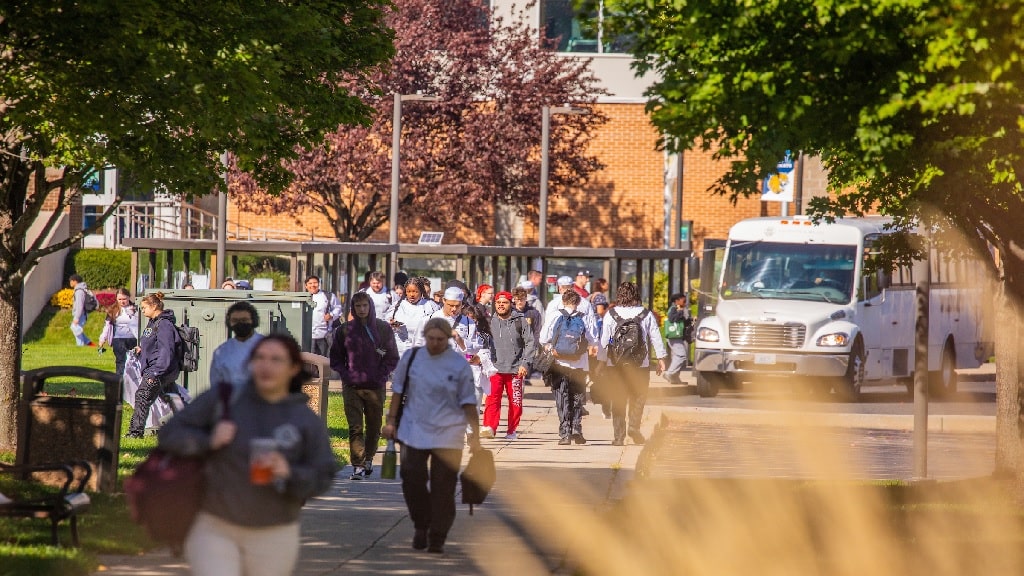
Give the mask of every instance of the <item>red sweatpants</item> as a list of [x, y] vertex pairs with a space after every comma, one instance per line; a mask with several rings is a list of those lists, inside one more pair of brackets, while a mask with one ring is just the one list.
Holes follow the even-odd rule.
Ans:
[[499, 425], [503, 390], [509, 398], [508, 423], [507, 430], [509, 434], [516, 432], [522, 415], [523, 385], [523, 379], [517, 377], [517, 374], [505, 374], [499, 373], [490, 377], [491, 389], [487, 397], [483, 421], [484, 426], [489, 427], [496, 432]]

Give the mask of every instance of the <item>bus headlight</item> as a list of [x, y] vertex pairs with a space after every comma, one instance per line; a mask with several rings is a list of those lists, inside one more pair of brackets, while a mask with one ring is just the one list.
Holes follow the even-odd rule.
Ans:
[[707, 327], [700, 327], [697, 332], [697, 339], [701, 341], [708, 342], [719, 342], [720, 338], [719, 334], [717, 331]]
[[833, 333], [819, 337], [817, 341], [817, 346], [826, 347], [841, 347], [846, 346], [849, 340], [848, 334], [844, 333]]

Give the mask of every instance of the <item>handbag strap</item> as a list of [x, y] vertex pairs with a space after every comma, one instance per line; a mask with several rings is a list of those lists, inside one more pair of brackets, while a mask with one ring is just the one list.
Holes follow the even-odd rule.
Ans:
[[417, 353], [420, 349], [420, 347], [414, 347], [411, 352], [410, 359], [405, 372], [403, 380], [403, 390], [401, 396], [401, 405], [405, 403], [409, 388], [410, 378], [410, 372]]

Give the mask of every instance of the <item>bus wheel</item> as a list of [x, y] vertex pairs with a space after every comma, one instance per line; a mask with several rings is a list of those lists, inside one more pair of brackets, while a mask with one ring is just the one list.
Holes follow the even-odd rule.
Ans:
[[844, 402], [858, 402], [860, 399], [861, 387], [863, 383], [865, 374], [865, 360], [863, 343], [860, 339], [856, 339], [851, 351], [846, 374], [838, 379], [834, 387], [835, 394]]
[[708, 398], [717, 396], [720, 386], [721, 381], [720, 374], [715, 372], [696, 371], [696, 385], [698, 395], [703, 398]]
[[938, 371], [929, 373], [929, 392], [933, 397], [940, 398], [949, 395], [955, 394], [957, 389], [956, 362], [955, 350], [951, 341], [947, 340], [942, 353], [940, 364], [940, 368]]

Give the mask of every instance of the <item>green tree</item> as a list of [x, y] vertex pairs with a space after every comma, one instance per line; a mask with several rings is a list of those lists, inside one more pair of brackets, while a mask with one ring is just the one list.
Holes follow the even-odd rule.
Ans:
[[366, 123], [369, 109], [350, 92], [363, 87], [369, 74], [392, 55], [391, 33], [381, 17], [386, 0], [335, 0], [238, 2], [222, 1], [162, 2], [158, 0], [49, 0], [0, 3], [0, 351], [0, 447], [12, 447], [16, 440], [16, 408], [20, 367], [20, 302], [24, 278], [41, 257], [80, 241], [84, 233], [50, 246], [25, 241], [27, 231], [39, 215], [48, 196], [56, 199], [57, 209], [45, 225], [48, 232], [78, 193], [86, 174], [96, 167], [117, 165], [130, 182], [188, 196], [208, 193], [220, 185], [221, 151], [231, 150], [238, 162], [271, 191], [283, 190], [290, 180], [280, 161], [294, 157], [297, 146], [314, 144], [341, 123]]
[[[823, 158], [834, 197], [815, 199], [811, 213], [824, 218], [876, 210], [895, 218], [897, 229], [904, 231], [918, 222], [934, 227], [939, 240], [957, 230], [1000, 278], [1000, 300], [1012, 322], [1000, 322], [997, 338], [998, 437], [997, 468], [1021, 472], [1021, 364], [1017, 363], [1024, 295], [1024, 234], [1018, 220], [1024, 212], [1024, 145], [1023, 38], [1018, 31], [1024, 17], [1024, 3], [987, 0], [768, 0], [761, 2], [734, 0], [609, 0], [634, 38], [639, 71], [655, 71], [660, 79], [651, 89], [649, 109], [654, 123], [664, 131], [664, 146], [701, 146], [733, 164], [713, 189], [734, 196], [756, 192], [756, 184], [790, 148]], [[889, 253], [890, 257], [915, 256], [906, 242]]]

